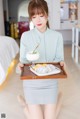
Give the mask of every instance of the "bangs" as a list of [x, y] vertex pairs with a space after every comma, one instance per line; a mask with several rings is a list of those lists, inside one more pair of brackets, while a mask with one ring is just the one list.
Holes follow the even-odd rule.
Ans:
[[29, 13], [30, 17], [31, 20], [32, 16], [41, 14], [45, 15], [45, 13], [44, 9], [40, 6], [35, 7], [37, 6], [33, 7], [34, 8], [30, 9]]

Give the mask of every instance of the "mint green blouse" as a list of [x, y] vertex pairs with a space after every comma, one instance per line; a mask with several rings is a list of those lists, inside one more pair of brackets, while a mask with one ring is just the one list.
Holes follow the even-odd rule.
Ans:
[[28, 62], [26, 58], [26, 53], [33, 50], [37, 45], [39, 43], [40, 43], [39, 47], [37, 49], [38, 53], [39, 51], [40, 56], [39, 60], [35, 61], [38, 62], [59, 62], [64, 60], [64, 56], [63, 43], [63, 39], [62, 34], [54, 30], [52, 30], [48, 28], [47, 29], [46, 31], [42, 33], [43, 32], [41, 32], [36, 28], [35, 28], [30, 31], [24, 32], [21, 37], [20, 46], [20, 62], [23, 63], [28, 63]]

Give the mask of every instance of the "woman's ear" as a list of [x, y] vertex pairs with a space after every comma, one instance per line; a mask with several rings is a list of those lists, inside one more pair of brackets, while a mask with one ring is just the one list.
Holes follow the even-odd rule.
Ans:
[[47, 22], [49, 19], [48, 15], [47, 14], [46, 16]]

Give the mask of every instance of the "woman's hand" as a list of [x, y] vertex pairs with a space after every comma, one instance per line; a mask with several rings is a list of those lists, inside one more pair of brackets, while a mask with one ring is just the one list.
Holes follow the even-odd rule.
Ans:
[[67, 75], [67, 76], [66, 80], [67, 79], [71, 78], [71, 75], [69, 69], [64, 61], [61, 61], [60, 64], [64, 69]]
[[64, 61], [61, 61], [60, 64], [61, 67], [64, 67]]
[[23, 65], [20, 61], [17, 66], [20, 70], [24, 67], [24, 63]]
[[24, 63], [23, 65], [20, 61], [17, 65], [16, 69], [16, 73], [19, 74], [21, 74], [22, 68], [23, 66], [24, 68]]

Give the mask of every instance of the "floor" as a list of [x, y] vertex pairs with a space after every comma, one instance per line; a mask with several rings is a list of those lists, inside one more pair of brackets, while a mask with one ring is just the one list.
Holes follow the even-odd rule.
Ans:
[[[68, 70], [69, 75], [67, 79], [61, 80], [63, 79], [59, 80], [59, 91], [60, 89], [63, 93], [63, 104], [58, 119], [80, 119], [80, 75], [79, 77], [80, 73], [80, 68], [75, 63], [71, 57], [71, 46], [65, 46], [65, 60]], [[15, 66], [10, 76], [9, 75], [9, 80], [7, 82], [5, 86], [1, 91], [0, 89], [0, 118], [2, 119], [2, 117], [8, 119], [26, 119], [24, 114], [23, 111], [22, 107], [20, 105], [17, 100], [17, 96], [18, 94], [22, 94], [23, 96], [22, 81], [21, 82], [20, 77], [17, 73], [16, 75], [15, 68], [17, 66]]]

